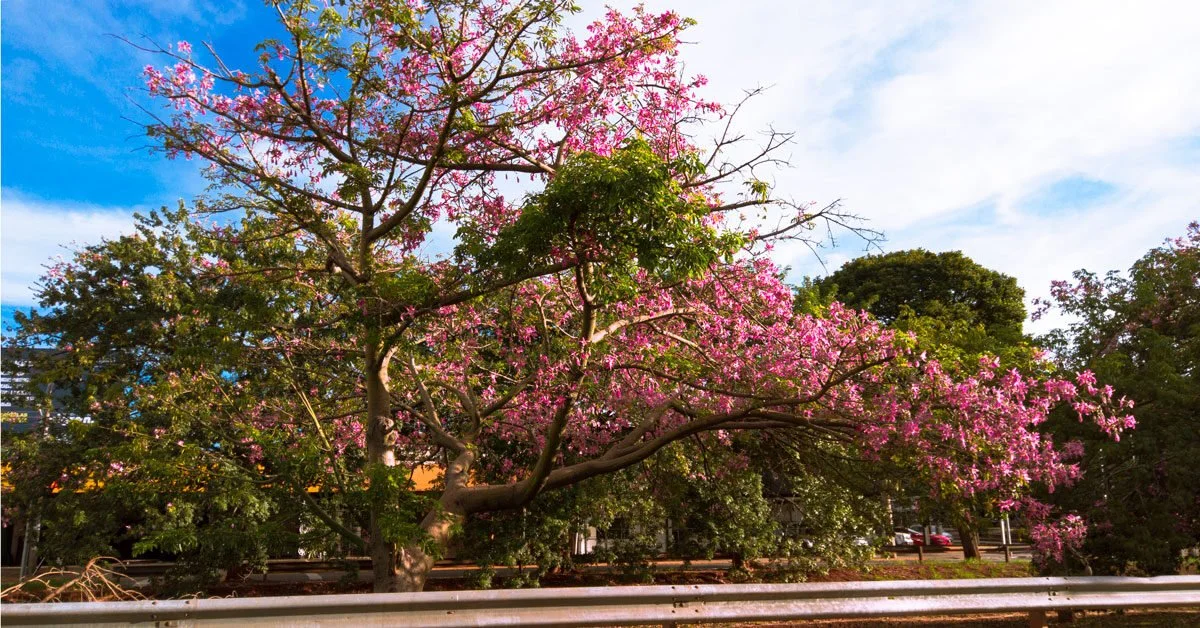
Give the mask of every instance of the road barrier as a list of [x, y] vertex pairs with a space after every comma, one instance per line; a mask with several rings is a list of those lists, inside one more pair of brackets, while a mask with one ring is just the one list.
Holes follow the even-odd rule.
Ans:
[[444, 627], [487, 626], [590, 626], [765, 621], [1008, 612], [1030, 612], [1032, 625], [1044, 624], [1046, 611], [1200, 606], [1200, 576], [1166, 576], [1149, 578], [1105, 577], [1031, 578], [775, 584], [645, 586], [336, 595], [91, 603], [13, 604], [0, 607], [0, 619], [5, 627], [39, 625], [104, 627], [138, 625], [171, 626], [415, 626]]

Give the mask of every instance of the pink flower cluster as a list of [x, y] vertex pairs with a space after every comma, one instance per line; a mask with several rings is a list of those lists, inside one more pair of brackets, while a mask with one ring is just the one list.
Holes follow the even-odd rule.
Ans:
[[1040, 522], [1032, 525], [1030, 532], [1035, 559], [1044, 564], [1048, 560], [1061, 565], [1069, 553], [1077, 550], [1081, 547], [1086, 537], [1088, 528], [1081, 517], [1075, 514], [1068, 514], [1057, 520], [1050, 522]]

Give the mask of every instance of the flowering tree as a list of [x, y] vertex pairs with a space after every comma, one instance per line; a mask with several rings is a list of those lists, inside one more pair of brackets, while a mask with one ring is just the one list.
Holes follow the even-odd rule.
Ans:
[[[854, 440], [873, 450], [908, 447], [947, 481], [968, 487], [1051, 481], [1068, 472], [1033, 428], [1058, 401], [1073, 401], [1080, 416], [1119, 430], [1104, 393], [1061, 380], [1031, 381], [984, 364], [976, 376], [955, 381], [933, 361], [909, 355], [909, 342], [859, 312], [833, 305], [824, 318], [794, 314], [790, 292], [761, 253], [773, 239], [800, 237], [819, 222], [847, 223], [835, 207], [818, 210], [780, 198], [756, 174], [788, 137], [772, 133], [743, 160], [727, 156], [741, 138], [726, 131], [707, 149], [693, 137], [728, 113], [696, 96], [702, 79], [686, 79], [677, 64], [678, 37], [688, 23], [672, 13], [608, 13], [579, 38], [559, 25], [569, 2], [352, 2], [347, 7], [316, 9], [305, 1], [277, 6], [285, 37], [264, 42], [256, 70], [230, 69], [213, 50], [198, 54], [186, 42], [161, 51], [174, 65], [145, 70], [150, 93], [166, 106], [148, 129], [169, 154], [204, 160], [219, 191], [202, 209], [238, 212], [242, 222], [205, 227], [213, 249], [190, 261], [209, 280], [238, 295], [237, 308], [211, 320], [255, 366], [208, 373], [213, 391], [236, 391], [224, 416], [244, 432], [243, 459], [270, 470], [268, 436], [290, 430], [302, 440], [324, 439], [319, 464], [336, 476], [345, 458], [366, 452], [354, 476], [368, 479], [369, 526], [365, 540], [315, 502], [310, 507], [349, 541], [370, 547], [377, 590], [417, 590], [464, 515], [520, 507], [540, 493], [623, 469], [688, 436], [744, 430], [789, 430], [815, 438]], [[427, 460], [444, 461], [441, 493], [413, 531], [398, 508], [405, 481], [398, 470]], [[739, 228], [738, 215], [754, 207], [785, 215], [775, 228]], [[454, 251], [439, 256], [431, 243], [443, 226], [455, 228]], [[529, 194], [519, 198], [504, 181], [520, 180]]]
[[[989, 364], [997, 360], [1005, 372], [1015, 368], [1026, 374], [1045, 372], [1047, 365], [1034, 358], [1038, 351], [1021, 331], [1026, 315], [1022, 291], [1015, 279], [981, 266], [959, 252], [934, 253], [917, 249], [855, 259], [828, 276], [812, 283], [806, 291], [823, 300], [834, 298], [852, 307], [864, 309], [895, 328], [917, 334], [919, 348], [936, 358], [940, 366], [958, 380], [972, 375], [984, 357]], [[937, 481], [924, 473], [906, 473], [902, 476], [922, 503], [929, 504], [957, 528], [966, 558], [980, 558], [979, 533], [999, 501], [996, 491], [971, 487], [970, 493], [958, 493], [958, 485]], [[926, 501], [932, 484], [936, 499]], [[917, 469], [929, 468], [918, 464]]]

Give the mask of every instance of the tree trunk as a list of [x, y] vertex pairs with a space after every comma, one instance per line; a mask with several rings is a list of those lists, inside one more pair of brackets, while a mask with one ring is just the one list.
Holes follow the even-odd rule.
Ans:
[[[387, 360], [379, 355], [379, 345], [375, 342], [368, 342], [365, 348], [367, 408], [367, 419], [366, 442], [369, 465], [395, 466], [395, 454], [388, 440], [394, 424], [391, 413], [388, 385]], [[396, 545], [384, 536], [383, 520], [387, 505], [373, 495], [370, 501], [370, 519], [369, 523], [370, 549], [374, 579], [374, 591], [379, 592], [392, 591], [398, 572], [398, 555]], [[384, 491], [385, 487], [372, 485], [368, 487], [368, 492]]]
[[[444, 494], [439, 507], [426, 515], [421, 524], [421, 528], [429, 536], [420, 543], [414, 543], [401, 547], [388, 543], [377, 544], [372, 538], [372, 557], [375, 592], [420, 592], [435, 564], [435, 557], [448, 549], [454, 528], [463, 522], [466, 514], [455, 501], [455, 491], [449, 491]], [[433, 549], [434, 553], [428, 553], [426, 549]], [[386, 551], [378, 550], [385, 547]]]
[[[427, 552], [420, 544], [411, 544], [398, 550], [394, 555], [395, 561], [390, 573], [384, 574], [382, 582], [377, 568], [375, 573], [374, 591], [379, 592], [418, 592], [423, 590], [427, 579], [435, 564], [435, 557]], [[422, 529], [431, 537], [432, 545], [442, 552], [448, 548], [453, 527], [462, 521], [463, 514], [441, 510], [429, 513], [422, 522]]]
[[961, 540], [965, 559], [979, 559], [982, 557], [980, 549], [979, 534], [975, 526], [960, 526], [958, 530]]
[[955, 526], [957, 528], [963, 548], [964, 555], [964, 559], [978, 559], [982, 558], [980, 548], [979, 533], [977, 520], [971, 512], [964, 511], [953, 517]]
[[[425, 516], [420, 526], [427, 536], [420, 542], [397, 548], [394, 543], [376, 541], [376, 535], [372, 535], [372, 557], [375, 592], [417, 592], [422, 590], [435, 563], [436, 556], [442, 554], [448, 549], [454, 529], [462, 524], [467, 512], [460, 500], [475, 457], [472, 451], [464, 450], [447, 466], [445, 479], [446, 489], [437, 508]], [[426, 549], [435, 550], [431, 555]]]

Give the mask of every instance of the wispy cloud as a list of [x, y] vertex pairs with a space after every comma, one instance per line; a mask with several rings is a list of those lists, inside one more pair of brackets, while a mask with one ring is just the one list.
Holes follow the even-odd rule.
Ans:
[[65, 204], [28, 197], [9, 189], [4, 189], [0, 207], [0, 266], [4, 267], [0, 286], [0, 298], [5, 304], [28, 305], [35, 303], [36, 286], [47, 266], [58, 256], [68, 258], [75, 247], [133, 232], [132, 214], [136, 208], [115, 208], [72, 203]]
[[84, 80], [109, 93], [119, 93], [129, 82], [131, 69], [135, 71], [154, 58], [119, 39], [155, 41], [160, 44], [172, 44], [184, 33], [217, 29], [246, 15], [246, 4], [241, 0], [215, 3], [196, 0], [161, 2], [153, 0], [137, 0], [119, 3], [99, 1], [79, 4], [33, 0], [7, 0], [4, 4], [4, 43], [7, 50], [31, 53], [39, 62], [40, 70]]
[[[684, 54], [690, 70], [709, 76], [711, 98], [735, 101], [747, 87], [773, 86], [745, 111], [741, 126], [746, 132], [773, 127], [798, 133], [790, 151], [791, 168], [775, 173], [780, 189], [794, 197], [824, 203], [836, 198], [889, 234], [888, 248], [960, 249], [982, 263], [1017, 277], [1031, 295], [1044, 294], [1048, 281], [1085, 266], [1097, 270], [1124, 267], [1200, 213], [1200, 63], [1200, 4], [1189, 2], [999, 2], [957, 3], [911, 0], [884, 3], [806, 2], [801, 3], [649, 0], [652, 10], [674, 8], [699, 20]], [[198, 23], [217, 40], [230, 16], [224, 3], [146, 3], [142, 11], [100, 3], [76, 5], [15, 0], [4, 3], [5, 97], [33, 98], [46, 72], [127, 87], [144, 61], [104, 33], [145, 34], [167, 43], [187, 24]], [[27, 258], [10, 253], [13, 237], [30, 242], [32, 276], [57, 243], [121, 229], [116, 209], [11, 199], [4, 194], [4, 301], [29, 293], [9, 270]], [[793, 277], [824, 272], [806, 248], [782, 246], [776, 251], [778, 263], [793, 267]], [[861, 250], [851, 244], [832, 251], [825, 261], [833, 267]], [[66, 235], [37, 217], [74, 216]], [[82, 139], [62, 153], [111, 150]], [[597, 4], [572, 22], [580, 24], [599, 15]], [[445, 248], [451, 234], [439, 231], [439, 247]]]
[[[685, 3], [651, 3], [654, 9], [675, 8], [699, 20], [685, 54], [691, 69], [708, 75], [713, 95], [729, 101], [744, 87], [772, 85], [742, 123], [748, 129], [773, 126], [798, 132], [789, 169], [777, 174], [780, 186], [818, 202], [838, 198], [889, 234], [888, 250], [919, 246], [937, 250], [960, 249], [984, 264], [1015, 275], [1031, 295], [1045, 294], [1048, 282], [1084, 265], [1098, 270], [1124, 267], [1200, 214], [1200, 180], [1195, 173], [1200, 139], [1200, 5], [1189, 2], [1052, 2], [740, 3], [736, 9], [726, 2], [707, 0]], [[777, 258], [799, 273], [824, 274], [807, 249], [783, 246]], [[825, 260], [832, 266], [858, 251], [846, 248]]]

